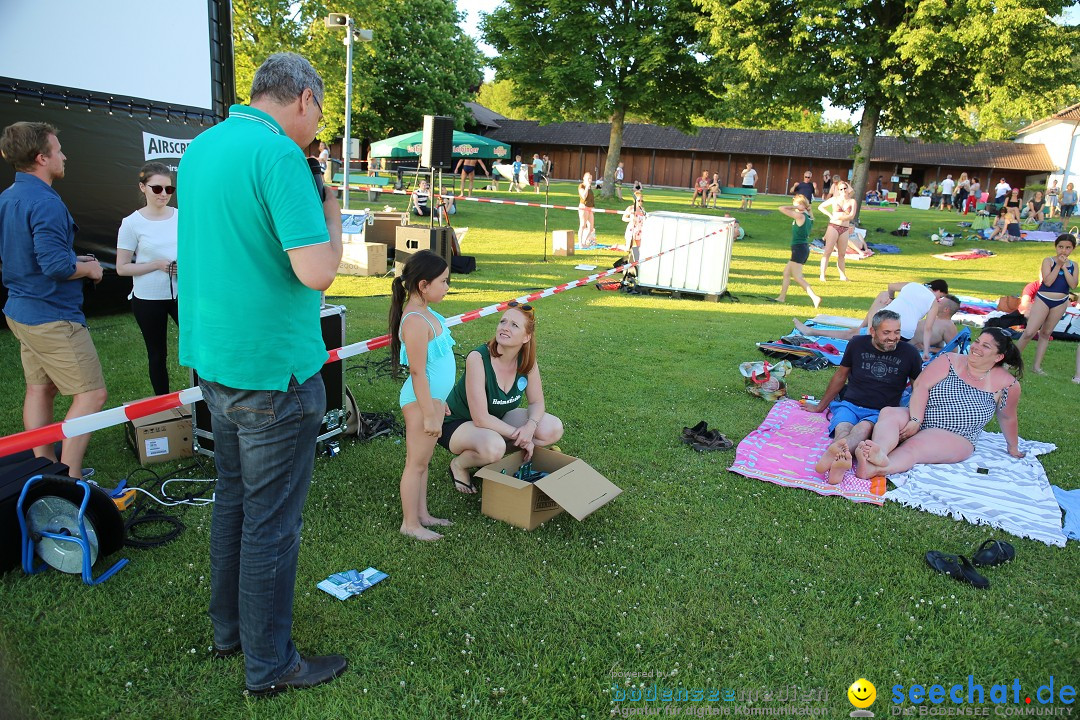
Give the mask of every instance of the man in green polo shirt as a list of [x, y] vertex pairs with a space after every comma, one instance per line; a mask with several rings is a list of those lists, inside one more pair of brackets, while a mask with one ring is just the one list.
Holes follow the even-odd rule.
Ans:
[[187, 148], [178, 170], [180, 212], [178, 265], [181, 363], [198, 371], [202, 393], [211, 414], [218, 479], [211, 531], [211, 616], [215, 658], [244, 653], [248, 694], [268, 695], [292, 688], [306, 688], [334, 679], [346, 669], [342, 656], [300, 657], [291, 639], [292, 609], [303, 508], [312, 476], [317, 433], [325, 410], [325, 392], [319, 371], [327, 356], [320, 331], [320, 292], [331, 285], [342, 254], [340, 212], [334, 197], [322, 198], [302, 150], [314, 139], [322, 116], [323, 82], [308, 61], [292, 52], [270, 56], [255, 73], [250, 106], [232, 105], [228, 119], [198, 136]]

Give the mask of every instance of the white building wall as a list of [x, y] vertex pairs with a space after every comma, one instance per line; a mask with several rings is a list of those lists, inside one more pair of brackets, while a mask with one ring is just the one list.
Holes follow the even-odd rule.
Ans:
[[1016, 142], [1028, 144], [1044, 144], [1051, 159], [1061, 171], [1050, 174], [1046, 182], [1048, 188], [1053, 180], [1058, 180], [1062, 189], [1070, 182], [1080, 185], [1080, 123], [1074, 121], [1070, 122], [1057, 121], [1041, 127], [1017, 137]]

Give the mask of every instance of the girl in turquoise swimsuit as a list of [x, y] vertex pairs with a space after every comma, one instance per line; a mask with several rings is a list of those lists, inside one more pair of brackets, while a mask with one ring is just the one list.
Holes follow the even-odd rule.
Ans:
[[449, 520], [430, 516], [427, 507], [428, 469], [434, 447], [441, 433], [446, 399], [453, 387], [456, 373], [453, 339], [443, 317], [429, 307], [443, 299], [449, 288], [449, 268], [444, 258], [429, 250], [422, 250], [411, 257], [392, 285], [393, 295], [389, 319], [392, 357], [396, 371], [400, 365], [408, 365], [409, 376], [401, 390], [399, 400], [406, 426], [406, 460], [400, 483], [403, 521], [399, 532], [423, 540], [437, 540], [443, 536], [427, 527], [451, 525]]

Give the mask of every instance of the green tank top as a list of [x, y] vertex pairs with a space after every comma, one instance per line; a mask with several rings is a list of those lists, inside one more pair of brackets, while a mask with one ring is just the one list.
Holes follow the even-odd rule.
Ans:
[[[485, 374], [485, 386], [488, 412], [493, 416], [501, 419], [511, 410], [520, 405], [527, 385], [527, 378], [523, 375], [517, 375], [509, 393], [504, 392], [499, 386], [491, 361], [490, 351], [485, 343], [475, 349], [483, 359]], [[466, 376], [464, 372], [456, 383], [446, 401], [450, 411], [447, 421], [467, 421], [472, 419], [468, 404], [466, 388]]]
[[808, 240], [813, 224], [813, 217], [807, 212], [803, 214], [805, 219], [802, 227], [793, 221], [792, 226], [792, 234], [791, 245], [808, 244]]

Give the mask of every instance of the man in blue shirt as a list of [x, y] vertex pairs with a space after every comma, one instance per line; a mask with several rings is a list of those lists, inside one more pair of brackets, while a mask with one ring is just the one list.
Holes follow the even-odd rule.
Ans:
[[247, 692], [258, 696], [314, 686], [338, 677], [347, 667], [341, 655], [300, 657], [291, 637], [292, 616], [303, 509], [312, 477], [316, 440], [325, 410], [326, 394], [319, 371], [328, 357], [320, 329], [320, 292], [332, 284], [342, 255], [340, 210], [332, 194], [322, 198], [302, 149], [312, 142], [322, 118], [323, 82], [307, 60], [291, 52], [271, 55], [255, 73], [250, 105], [232, 105], [228, 119], [194, 138], [180, 162], [177, 182], [182, 191], [178, 230], [180, 361], [198, 372], [201, 389], [211, 415], [218, 480], [210, 536], [211, 582], [210, 611], [216, 658], [244, 653]]
[[[66, 420], [100, 411], [107, 396], [100, 363], [82, 312], [84, 277], [98, 283], [102, 278], [102, 266], [91, 256], [76, 256], [72, 247], [77, 227], [52, 183], [64, 176], [66, 158], [61, 150], [56, 128], [41, 122], [17, 122], [5, 128], [0, 139], [0, 153], [16, 170], [15, 182], [0, 195], [0, 258], [3, 282], [9, 293], [3, 310], [12, 333], [19, 341], [26, 385], [23, 416], [25, 430], [37, 429], [54, 422], [54, 402], [57, 394], [70, 395], [72, 401]], [[89, 437], [88, 433], [64, 440], [60, 461], [68, 466], [70, 476], [80, 478]], [[52, 444], [34, 448], [35, 456], [57, 460]]]

